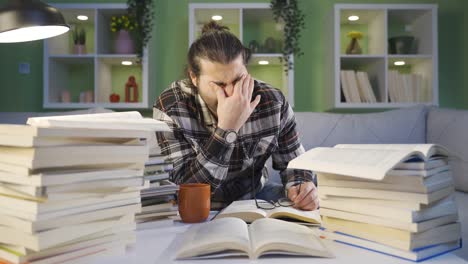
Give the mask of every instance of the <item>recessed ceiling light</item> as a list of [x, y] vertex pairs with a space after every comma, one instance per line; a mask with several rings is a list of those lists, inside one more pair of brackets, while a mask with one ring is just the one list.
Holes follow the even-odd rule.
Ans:
[[224, 18], [220, 15], [213, 15], [212, 18], [212, 20], [218, 21], [223, 19]]
[[88, 16], [84, 15], [78, 15], [77, 18], [79, 20], [85, 21], [88, 20]]
[[130, 61], [122, 61], [121, 64], [124, 65], [128, 66], [134, 64]]
[[394, 64], [396, 66], [401, 66], [405, 65], [405, 61], [395, 61]]
[[268, 65], [269, 63], [269, 61], [264, 60], [260, 60], [258, 63], [258, 64], [263, 65]]
[[348, 20], [351, 21], [355, 21], [359, 20], [359, 16], [355, 15], [352, 15], [348, 17]]

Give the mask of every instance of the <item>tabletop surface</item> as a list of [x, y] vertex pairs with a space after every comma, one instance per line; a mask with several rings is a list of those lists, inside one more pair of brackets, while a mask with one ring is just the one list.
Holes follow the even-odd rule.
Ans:
[[[174, 260], [176, 250], [180, 244], [181, 236], [187, 229], [190, 225], [181, 222], [176, 220], [173, 223], [168, 221], [154, 224], [151, 228], [137, 231], [137, 243], [127, 248], [126, 254], [122, 255], [98, 257], [89, 263], [94, 264], [123, 264], [136, 263], [140, 264], [153, 263], [181, 263], [185, 264], [194, 263], [200, 264], [209, 263], [266, 263], [270, 264], [279, 263], [284, 263], [292, 260], [296, 264], [313, 262], [315, 264], [325, 263], [329, 264], [340, 263], [357, 263], [402, 264], [415, 263], [409, 261], [345, 245], [331, 241], [324, 240], [325, 244], [336, 257], [332, 259], [303, 257], [267, 257], [256, 260], [250, 260], [246, 257], [242, 258], [232, 258], [205, 260]], [[421, 262], [425, 264], [468, 264], [468, 262], [457, 256], [451, 253], [450, 253]]]

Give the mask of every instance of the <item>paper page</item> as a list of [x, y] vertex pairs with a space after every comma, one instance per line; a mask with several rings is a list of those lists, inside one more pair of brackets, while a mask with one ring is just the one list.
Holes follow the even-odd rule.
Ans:
[[206, 255], [212, 253], [226, 252], [228, 250], [233, 250], [249, 252], [250, 248], [249, 234], [247, 225], [243, 220], [235, 218], [223, 218], [200, 224], [192, 225], [183, 235], [182, 243], [176, 254], [178, 258], [188, 258], [200, 255]]
[[320, 214], [318, 210], [311, 211], [307, 211], [301, 210], [291, 207], [285, 207], [281, 206], [268, 211], [268, 217], [275, 218], [290, 218], [293, 220], [297, 220], [320, 225], [321, 221]]
[[[231, 217], [235, 217], [240, 218], [247, 222], [252, 222], [257, 219], [266, 217], [267, 213], [262, 209], [258, 209], [255, 203], [255, 200], [242, 200], [238, 201], [234, 201], [221, 212], [216, 218]], [[258, 202], [263, 202], [265, 201], [257, 199]]]
[[409, 152], [417, 151], [423, 153], [426, 160], [432, 156], [439, 155], [446, 156], [450, 155], [449, 154], [448, 150], [442, 146], [435, 144], [338, 144], [333, 148], [341, 148], [364, 149], [377, 149], [386, 150], [405, 150]]
[[52, 116], [28, 118], [27, 124], [37, 127], [67, 127], [84, 128], [82, 127], [100, 129], [115, 129], [138, 130], [161, 131], [171, 131], [166, 123], [150, 118], [144, 118], [136, 111], [131, 111], [129, 112], [123, 112], [99, 114], [72, 115], [64, 116]]
[[280, 252], [288, 255], [288, 253], [315, 256], [325, 256], [330, 257], [331, 255], [318, 238], [310, 228], [304, 226], [275, 219], [265, 218], [256, 221], [249, 227], [254, 256], [259, 257], [262, 253], [275, 252], [275, 253]]
[[142, 115], [137, 111], [126, 111], [122, 112], [117, 112], [105, 113], [91, 114], [69, 115], [48, 116], [28, 118], [27, 124], [39, 123], [43, 120], [47, 120], [51, 119], [58, 120], [90, 120], [113, 119], [143, 119]]
[[327, 148], [319, 147], [310, 150], [289, 162], [288, 168], [310, 170], [317, 172], [329, 173], [375, 180], [381, 180], [385, 177], [386, 173], [402, 161], [413, 155], [420, 154], [419, 152], [409, 152], [405, 150], [360, 149], [344, 148]]

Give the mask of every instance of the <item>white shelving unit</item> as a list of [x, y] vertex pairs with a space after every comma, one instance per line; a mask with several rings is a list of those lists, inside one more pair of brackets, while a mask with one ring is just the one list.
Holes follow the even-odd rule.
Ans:
[[[86, 32], [86, 54], [74, 54], [72, 31], [67, 33], [44, 41], [44, 95], [43, 104], [44, 108], [58, 108], [62, 109], [100, 107], [119, 109], [133, 108], [132, 109], [151, 107], [148, 104], [148, 55], [146, 49], [141, 63], [137, 64], [137, 54], [115, 54], [114, 48], [115, 33], [110, 31], [110, 23], [112, 16], [126, 14], [127, 4], [52, 4], [62, 12], [68, 24], [85, 28]], [[125, 85], [129, 76], [134, 76], [138, 87], [138, 102], [125, 102]], [[120, 102], [110, 102], [110, 96], [114, 93], [120, 95]], [[62, 95], [64, 91], [70, 95], [70, 101], [62, 101]], [[77, 15], [86, 15], [89, 20], [83, 21], [77, 19]], [[121, 61], [130, 61], [134, 64], [128, 66], [122, 65]], [[80, 100], [80, 95], [87, 94], [89, 100]]]
[[[429, 4], [336, 4], [334, 8], [334, 88], [331, 98], [333, 108], [377, 108], [404, 107], [422, 103], [430, 105], [438, 105], [438, 67], [437, 34], [437, 5]], [[341, 70], [360, 71], [367, 73], [371, 88], [376, 98], [376, 102], [365, 102], [362, 97], [359, 102], [353, 101], [346, 98], [341, 77]], [[358, 40], [363, 54], [346, 54], [346, 48], [350, 40], [346, 35], [349, 31], [358, 31], [363, 33], [363, 38]], [[411, 35], [414, 39], [412, 49], [404, 51], [399, 45], [398, 50], [390, 47], [389, 38]], [[359, 16], [358, 21], [349, 21], [349, 16]], [[402, 66], [395, 66], [396, 61], [406, 63]]]
[[[283, 41], [282, 30], [283, 25], [274, 23], [273, 14], [268, 3], [227, 3], [223, 4], [213, 3], [191, 3], [189, 6], [189, 46], [200, 36], [203, 25], [212, 20], [212, 16], [217, 15], [222, 16], [221, 24], [229, 27], [231, 32], [237, 36], [246, 47], [253, 46], [257, 46], [258, 50], [252, 54], [251, 60], [247, 68], [250, 74], [255, 78], [266, 82], [281, 90], [285, 95], [291, 105], [294, 106], [294, 70], [286, 70], [280, 59], [282, 58], [281, 47]], [[258, 61], [268, 61], [268, 65], [260, 65]], [[293, 56], [291, 56], [289, 61], [293, 62]]]

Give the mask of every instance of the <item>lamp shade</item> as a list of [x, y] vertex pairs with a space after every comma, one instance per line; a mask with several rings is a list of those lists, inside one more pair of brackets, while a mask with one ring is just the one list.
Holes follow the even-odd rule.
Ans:
[[66, 24], [62, 15], [57, 9], [46, 4], [38, 0], [12, 0], [4, 7], [0, 9], [0, 43], [24, 42], [48, 38], [62, 34], [68, 31], [70, 27]]

